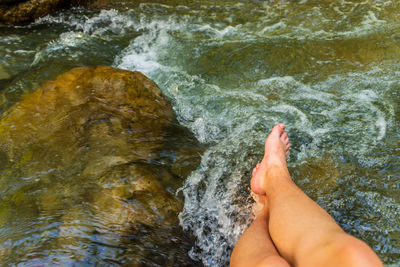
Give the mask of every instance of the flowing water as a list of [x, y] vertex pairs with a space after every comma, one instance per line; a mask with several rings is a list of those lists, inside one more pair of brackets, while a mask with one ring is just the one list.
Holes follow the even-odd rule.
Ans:
[[[271, 127], [278, 122], [286, 123], [292, 147], [288, 161], [292, 178], [308, 194], [330, 213], [346, 231], [366, 241], [388, 265], [400, 265], [400, 130], [400, 2], [395, 0], [336, 1], [260, 1], [256, 0], [242, 1], [180, 1], [166, 0], [141, 2], [120, 1], [113, 2], [113, 9], [94, 11], [76, 9], [43, 18], [28, 26], [0, 28], [0, 102], [2, 112], [21, 99], [22, 94], [35, 90], [43, 82], [75, 66], [109, 65], [124, 69], [141, 71], [155, 81], [172, 103], [180, 123], [189, 128], [206, 148], [199, 167], [191, 173], [178, 193], [184, 195], [184, 208], [179, 217], [182, 228], [193, 236], [194, 244], [189, 253], [190, 257], [208, 266], [226, 266], [233, 246], [250, 221], [249, 179], [252, 168], [262, 157], [263, 143]], [[16, 218], [7, 217], [8, 221], [1, 224], [1, 249], [11, 245], [16, 255], [21, 255], [29, 236], [45, 238], [39, 234], [51, 226], [44, 223], [25, 228], [17, 237], [12, 237], [17, 227], [13, 222]], [[23, 216], [24, 211], [14, 203], [13, 214]], [[104, 254], [119, 249], [116, 245], [105, 248]], [[18, 258], [10, 258], [8, 263], [17, 264]], [[64, 250], [60, 262], [69, 252]], [[16, 176], [15, 183], [23, 182]]]

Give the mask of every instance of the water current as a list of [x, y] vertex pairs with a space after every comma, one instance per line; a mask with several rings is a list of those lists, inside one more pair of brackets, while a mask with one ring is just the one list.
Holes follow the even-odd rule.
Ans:
[[[44, 81], [76, 66], [110, 65], [117, 68], [140, 71], [155, 81], [171, 102], [181, 124], [187, 127], [206, 148], [199, 167], [191, 173], [177, 193], [184, 195], [184, 207], [179, 216], [182, 229], [193, 236], [194, 244], [189, 253], [191, 258], [207, 266], [226, 266], [231, 249], [251, 220], [249, 179], [252, 168], [262, 157], [263, 143], [271, 127], [278, 122], [286, 123], [292, 147], [288, 163], [293, 180], [309, 195], [330, 213], [346, 231], [366, 241], [379, 255], [386, 265], [400, 265], [400, 14], [400, 2], [395, 0], [336, 1], [223, 1], [183, 1], [161, 0], [157, 1], [116, 1], [112, 9], [97, 11], [75, 9], [42, 18], [27, 26], [0, 28], [0, 107], [1, 113], [21, 99], [23, 94], [34, 91]], [[0, 251], [11, 245], [15, 251], [27, 245], [26, 236], [33, 235], [28, 228], [16, 238], [10, 238], [16, 227], [8, 216], [8, 223], [1, 221]], [[51, 225], [40, 225], [36, 238]], [[8, 259], [9, 264], [18, 264], [18, 259]], [[21, 182], [16, 176], [15, 183]]]

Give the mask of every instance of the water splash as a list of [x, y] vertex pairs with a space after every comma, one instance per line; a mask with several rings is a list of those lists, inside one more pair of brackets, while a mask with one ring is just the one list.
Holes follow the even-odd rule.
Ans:
[[[365, 1], [361, 3], [342, 1], [303, 1], [296, 3], [292, 1], [239, 3], [228, 6], [217, 1], [199, 6], [194, 3], [176, 4], [141, 4], [136, 9], [125, 12], [111, 10], [93, 14], [76, 15], [66, 13], [41, 19], [35, 23], [61, 25], [67, 29], [44, 48], [38, 50], [34, 66], [47, 63], [64, 52], [71, 59], [77, 51], [75, 62], [91, 64], [89, 50], [111, 49], [117, 42], [122, 44], [112, 54], [113, 65], [120, 68], [142, 71], [156, 81], [163, 91], [171, 100], [180, 122], [192, 130], [197, 138], [208, 147], [202, 158], [201, 166], [192, 173], [181, 190], [185, 197], [185, 205], [180, 217], [182, 227], [196, 237], [196, 245], [191, 252], [192, 257], [201, 260], [205, 266], [224, 266], [228, 262], [231, 249], [250, 220], [249, 177], [252, 168], [261, 157], [264, 139], [274, 123], [283, 122], [287, 125], [293, 144], [289, 164], [296, 182], [333, 215], [346, 230], [366, 239], [388, 263], [397, 263], [399, 252], [395, 239], [398, 234], [398, 177], [398, 138], [399, 116], [398, 97], [400, 65], [396, 61], [400, 55], [397, 39], [399, 17], [395, 14], [400, 4], [389, 1]], [[89, 56], [78, 54], [85, 50]], [[356, 206], [359, 212], [351, 214]]]
[[[250, 220], [250, 203], [247, 197], [249, 190], [248, 185], [250, 170], [260, 158], [264, 139], [270, 128], [277, 122], [285, 122], [294, 141], [292, 154], [289, 164], [292, 168], [328, 153], [356, 159], [357, 163], [366, 168], [383, 166], [388, 162], [385, 158], [370, 160], [369, 153], [385, 139], [388, 124], [392, 123], [394, 113], [386, 112], [393, 109], [392, 104], [384, 99], [385, 90], [380, 89], [392, 82], [378, 77], [387, 70], [376, 67], [365, 73], [355, 71], [346, 74], [330, 75], [314, 83], [304, 83], [293, 76], [272, 77], [260, 79], [253, 82], [243, 82], [236, 87], [228, 87], [223, 84], [208, 82], [205, 75], [190, 74], [187, 70], [193, 67], [187, 61], [191, 55], [201, 59], [203, 51], [190, 55], [191, 41], [186, 40], [188, 20], [170, 20], [140, 24], [144, 33], [127, 47], [115, 64], [119, 67], [144, 71], [159, 83], [165, 92], [172, 100], [180, 121], [192, 130], [200, 141], [211, 145], [202, 158], [201, 166], [188, 178], [182, 190], [185, 197], [185, 206], [180, 216], [182, 226], [196, 237], [196, 245], [191, 252], [191, 257], [201, 260], [205, 266], [224, 266], [229, 259], [230, 251]], [[312, 39], [355, 38], [382, 30], [383, 21], [360, 22], [365, 31], [354, 25], [352, 31], [332, 32], [310, 30], [307, 34], [286, 22], [278, 22], [269, 27], [264, 25], [260, 31], [248, 29], [255, 24], [229, 26], [201, 25], [195, 19], [190, 21], [190, 38], [201, 37], [198, 44], [205, 50], [214, 46], [219, 47], [232, 41], [251, 44], [257, 38], [270, 38], [278, 34], [279, 38]], [[325, 207], [332, 211], [340, 209], [338, 204]], [[177, 50], [182, 58], [172, 59], [171, 54], [178, 55]], [[322, 204], [329, 196], [318, 199]], [[360, 226], [361, 231], [370, 231]], [[393, 224], [384, 227], [394, 228]], [[396, 250], [390, 246], [391, 253]]]

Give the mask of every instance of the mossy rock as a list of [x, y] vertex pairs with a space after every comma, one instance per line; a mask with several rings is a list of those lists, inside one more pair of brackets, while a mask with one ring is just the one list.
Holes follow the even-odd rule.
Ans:
[[[19, 221], [41, 221], [40, 225], [44, 225], [43, 218], [52, 218], [47, 222], [58, 225], [52, 234], [43, 234], [39, 243], [33, 246], [19, 248], [15, 257], [23, 257], [35, 250], [38, 254], [42, 249], [56, 252], [62, 248], [77, 247], [76, 251], [64, 250], [72, 257], [84, 252], [86, 258], [92, 258], [90, 251], [105, 250], [89, 232], [106, 233], [111, 236], [114, 244], [126, 241], [126, 236], [141, 236], [136, 240], [117, 249], [118, 255], [127, 262], [145, 262], [149, 263], [159, 248], [161, 254], [154, 258], [154, 264], [161, 264], [165, 261], [180, 265], [192, 264], [187, 255], [191, 243], [179, 225], [178, 218], [183, 202], [175, 193], [186, 177], [199, 163], [202, 148], [187, 129], [179, 125], [172, 107], [155, 83], [140, 73], [100, 66], [101, 67], [77, 68], [61, 75], [54, 81], [49, 81], [36, 91], [27, 95], [2, 115], [0, 122], [0, 195], [3, 200], [4, 212], [0, 214], [0, 221], [10, 234], [10, 243], [24, 237], [25, 228], [18, 230], [20, 235], [11, 235], [20, 225]], [[132, 247], [141, 247], [145, 241], [150, 248], [143, 248], [139, 256]], [[49, 255], [41, 263], [54, 263]], [[171, 260], [176, 254], [180, 255], [178, 260]], [[85, 230], [85, 238], [80, 237]], [[106, 247], [111, 251], [114, 247]]]
[[[118, 156], [124, 155], [132, 160], [148, 160], [153, 152], [162, 145], [164, 130], [177, 121], [171, 106], [156, 85], [141, 73], [119, 70], [108, 67], [96, 67], [94, 68], [76, 68], [58, 77], [56, 81], [49, 82], [40, 89], [26, 96], [24, 100], [11, 108], [0, 122], [0, 151], [5, 152], [10, 162], [19, 162], [25, 153], [26, 149], [33, 150], [38, 146], [46, 145], [55, 154], [70, 150], [69, 155], [58, 160], [56, 156], [50, 160], [58, 165], [62, 163], [66, 164], [75, 158], [75, 154], [82, 152], [84, 146], [89, 154], [91, 147], [108, 150], [102, 154], [112, 155], [115, 150]], [[59, 145], [49, 146], [51, 142]]]

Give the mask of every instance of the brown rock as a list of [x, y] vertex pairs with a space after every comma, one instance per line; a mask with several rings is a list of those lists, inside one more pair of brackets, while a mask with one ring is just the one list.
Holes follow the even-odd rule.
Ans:
[[[109, 67], [97, 67], [95, 68], [80, 68], [74, 69], [60, 76], [56, 81], [47, 83], [44, 87], [29, 95], [21, 102], [8, 111], [6, 116], [0, 121], [0, 151], [6, 152], [10, 162], [20, 161], [25, 154], [25, 150], [31, 151], [31, 146], [55, 144], [49, 148], [55, 154], [70, 150], [70, 157], [65, 157], [61, 160], [66, 163], [74, 159], [76, 153], [80, 152], [80, 148], [86, 141], [89, 147], [96, 147], [97, 153], [104, 148], [104, 154], [113, 155], [112, 149], [116, 147], [118, 156], [124, 155], [131, 160], [146, 160], [162, 145], [164, 130], [169, 125], [175, 121], [175, 115], [170, 105], [155, 84], [140, 73], [113, 69]], [[55, 158], [51, 158], [52, 165], [61, 163]]]
[[14, 4], [26, 1], [27, 0], [0, 0], [0, 5], [9, 4]]
[[87, 2], [82, 0], [30, 0], [26, 1], [10, 0], [0, 0], [0, 23], [7, 24], [20, 24], [32, 22], [36, 19], [62, 9], [81, 4]]
[[[45, 232], [38, 242], [46, 243], [42, 249], [48, 249], [49, 242], [56, 253], [60, 249], [72, 247], [81, 248], [68, 254], [83, 253], [89, 258], [88, 246], [92, 252], [99, 246], [96, 242], [91, 243], [91, 232], [95, 231], [113, 236], [112, 242], [118, 245], [125, 235], [135, 235], [139, 238], [125, 245], [121, 257], [130, 261], [162, 264], [165, 259], [178, 259], [175, 263], [181, 266], [192, 262], [187, 258], [187, 250], [190, 246], [178, 223], [178, 214], [182, 207], [182, 200], [173, 194], [182, 184], [183, 179], [198, 163], [201, 149], [188, 131], [178, 124], [171, 106], [156, 84], [140, 73], [105, 67], [75, 68], [45, 84], [42, 88], [25, 96], [23, 100], [9, 109], [0, 120], [0, 192], [2, 199], [0, 210], [0, 223], [6, 224], [19, 218], [35, 221], [38, 215], [57, 220], [56, 214], [64, 214], [58, 230], [59, 237], [51, 241]], [[30, 253], [33, 246], [38, 254], [42, 247], [38, 244], [26, 248], [18, 247], [22, 257]], [[149, 246], [138, 255], [133, 246], [142, 246], [144, 241]], [[22, 237], [9, 234], [10, 239]], [[152, 262], [153, 255], [157, 255], [157, 261]], [[88, 231], [85, 238], [81, 238], [84, 231]]]
[[147, 164], [138, 164], [135, 163], [126, 165], [119, 165], [104, 172], [100, 178], [98, 183], [102, 185], [102, 189], [94, 198], [94, 206], [98, 214], [104, 214], [110, 222], [110, 226], [118, 227], [120, 231], [126, 230], [125, 224], [129, 224], [131, 230], [139, 230], [143, 225], [150, 226], [156, 226], [164, 228], [178, 225], [178, 220], [177, 215], [182, 208], [182, 202], [175, 196], [166, 190], [167, 186], [166, 181], [172, 181], [175, 179], [168, 170], [161, 167], [153, 168]]

